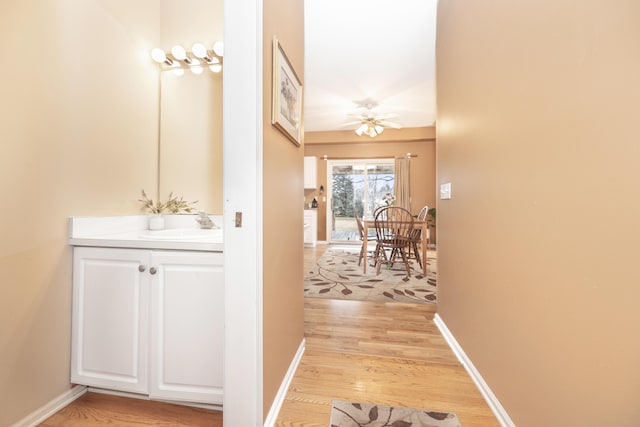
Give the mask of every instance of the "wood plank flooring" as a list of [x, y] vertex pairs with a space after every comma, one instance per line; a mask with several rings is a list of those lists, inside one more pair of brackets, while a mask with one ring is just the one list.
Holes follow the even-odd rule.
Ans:
[[[487, 427], [499, 426], [498, 422], [473, 382], [443, 339], [433, 321], [437, 305], [349, 301], [306, 298], [305, 303], [305, 326], [306, 350], [286, 396], [276, 424], [282, 426], [312, 427], [328, 425], [332, 399], [356, 401], [453, 412], [457, 414], [462, 426]], [[320, 244], [317, 248], [305, 248], [305, 271], [309, 270], [327, 247]]]
[[43, 422], [39, 427], [94, 427], [108, 425], [114, 427], [163, 426], [168, 427], [223, 427], [223, 421], [222, 412], [167, 403], [89, 392], [84, 395]]

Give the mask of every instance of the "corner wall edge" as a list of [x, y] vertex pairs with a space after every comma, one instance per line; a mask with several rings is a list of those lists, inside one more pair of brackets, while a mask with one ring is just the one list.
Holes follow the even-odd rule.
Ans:
[[303, 338], [295, 355], [294, 356], [279, 388], [273, 403], [266, 418], [265, 417], [264, 427], [272, 427], [274, 426], [286, 396], [288, 390], [305, 351], [306, 339]]
[[434, 317], [434, 322], [450, 347], [456, 356], [476, 385], [490, 408], [498, 420], [502, 427], [516, 427], [506, 411], [474, 365], [455, 338], [437, 312]]

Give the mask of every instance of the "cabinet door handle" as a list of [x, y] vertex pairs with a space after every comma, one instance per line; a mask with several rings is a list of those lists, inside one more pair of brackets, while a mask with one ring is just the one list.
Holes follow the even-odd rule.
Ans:
[[150, 274], [155, 275], [157, 271], [155, 267], [151, 267], [149, 270]]
[[143, 265], [139, 265], [138, 269], [140, 273], [141, 272], [144, 272], [146, 269], [147, 268]]

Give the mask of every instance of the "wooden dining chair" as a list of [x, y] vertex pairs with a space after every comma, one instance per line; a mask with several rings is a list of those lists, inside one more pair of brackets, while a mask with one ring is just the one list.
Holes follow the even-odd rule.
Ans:
[[[417, 261], [418, 265], [422, 265], [420, 256], [420, 252], [417, 245], [428, 244], [427, 239], [428, 236], [422, 236], [422, 231], [421, 227], [415, 227], [412, 233], [411, 238], [411, 243], [413, 255]], [[427, 216], [429, 208], [426, 204], [418, 214], [417, 219], [419, 221], [426, 221]]]
[[[366, 253], [369, 252], [364, 243], [364, 227], [361, 218], [356, 214], [355, 216], [359, 232], [360, 239], [362, 243], [361, 250], [359, 256], [358, 266], [360, 266], [363, 258], [364, 258]], [[376, 236], [371, 236], [373, 235], [368, 234], [367, 239], [368, 242], [375, 243], [377, 239]], [[375, 251], [370, 252], [376, 252]]]
[[380, 210], [385, 208], [389, 206], [379, 206], [375, 208], [373, 214], [373, 216], [374, 220], [377, 214]]
[[[411, 238], [414, 227], [414, 219], [409, 211], [401, 207], [393, 206], [388, 206], [377, 211], [374, 221], [376, 232], [377, 243], [374, 255], [376, 271], [379, 275], [382, 263], [391, 264], [395, 263], [399, 254], [404, 264], [407, 272], [407, 276], [411, 276], [409, 260], [409, 256], [411, 251]], [[390, 256], [386, 256], [386, 250], [390, 250]]]

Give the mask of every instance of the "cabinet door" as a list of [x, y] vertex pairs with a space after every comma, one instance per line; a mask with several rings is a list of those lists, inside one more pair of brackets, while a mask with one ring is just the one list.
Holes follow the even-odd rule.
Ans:
[[71, 367], [71, 381], [75, 383], [118, 390], [142, 393], [148, 393], [147, 363], [148, 353], [148, 294], [149, 276], [145, 271], [148, 264], [148, 251], [82, 247], [74, 248], [73, 272], [72, 344]]
[[222, 404], [224, 321], [224, 293], [223, 254], [202, 252], [153, 252], [151, 265], [157, 270], [151, 281], [151, 352], [150, 397], [154, 398]]
[[304, 210], [304, 222], [309, 225], [304, 229], [304, 246], [311, 247], [315, 247], [317, 243], [317, 210], [312, 209], [310, 210]]
[[305, 189], [313, 189], [317, 188], [317, 158], [314, 156], [304, 156], [304, 173], [303, 175], [304, 179], [303, 181]]

